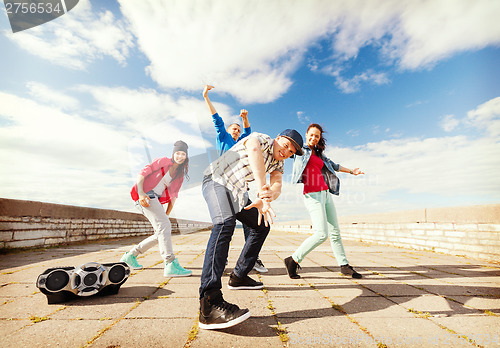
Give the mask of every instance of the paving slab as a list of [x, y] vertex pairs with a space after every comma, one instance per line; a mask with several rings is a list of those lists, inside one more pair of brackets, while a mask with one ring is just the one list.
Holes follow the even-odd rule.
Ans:
[[341, 275], [329, 243], [324, 243], [305, 257], [300, 271], [301, 279], [289, 279], [282, 260], [294, 252], [307, 236], [300, 234], [271, 231], [259, 256], [270, 272], [262, 274], [252, 271], [249, 276], [264, 283], [263, 290], [229, 290], [226, 282], [241, 252], [244, 242], [242, 230], [238, 229], [233, 236], [226, 270], [222, 280], [224, 299], [251, 310], [251, 317], [239, 325], [223, 330], [201, 330], [198, 326], [199, 305], [198, 291], [209, 232], [173, 236], [174, 249], [182, 265], [193, 271], [193, 277], [165, 278], [157, 246], [137, 258], [145, 269], [134, 270], [116, 295], [82, 297], [59, 304], [47, 304], [47, 298], [35, 286], [36, 277], [49, 267], [76, 266], [89, 262], [118, 262], [122, 255], [143, 238], [129, 238], [35, 250], [0, 255], [0, 333], [3, 347], [43, 347], [52, 346], [75, 347], [142, 347], [146, 346], [191, 347], [302, 347], [315, 346], [376, 347], [384, 343], [387, 347], [466, 346], [499, 347], [500, 309], [500, 268], [498, 264], [442, 254], [348, 241], [344, 242], [350, 264], [363, 275], [363, 279], [353, 279]]
[[92, 343], [91, 347], [107, 348], [114, 347], [183, 347], [188, 339], [188, 335], [195, 321], [194, 318], [189, 319], [181, 318], [158, 318], [153, 321], [149, 318], [137, 318], [135, 319], [124, 319], [115, 324]]
[[344, 315], [337, 315], [335, 316], [312, 318], [284, 318], [282, 322], [283, 327], [287, 330], [289, 338], [288, 342], [290, 347], [319, 347], [323, 346], [328, 347], [335, 346], [366, 347], [365, 343], [362, 339], [363, 335], [359, 327]]

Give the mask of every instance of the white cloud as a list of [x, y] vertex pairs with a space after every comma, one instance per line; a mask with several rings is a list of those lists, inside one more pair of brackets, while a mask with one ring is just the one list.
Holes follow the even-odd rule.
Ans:
[[[182, 88], [186, 90], [197, 90], [207, 83], [215, 85], [219, 91], [230, 93], [244, 103], [273, 101], [285, 93], [292, 83], [290, 76], [297, 68], [308, 45], [328, 29], [329, 17], [321, 15], [323, 8], [299, 1], [288, 2], [208, 1], [174, 2], [161, 2], [151, 0], [138, 2], [130, 1], [120, 1], [122, 11], [131, 23], [140, 47], [151, 61], [148, 71], [153, 79], [160, 85], [167, 88]], [[309, 20], [315, 18], [314, 23]]]
[[132, 36], [128, 31], [122, 21], [116, 20], [112, 12], [108, 11], [98, 13], [94, 12], [89, 0], [80, 0], [77, 6], [65, 15], [43, 25], [24, 31], [16, 33], [6, 33], [7, 37], [18, 46], [32, 54], [62, 66], [72, 69], [85, 69], [88, 64], [98, 58], [109, 56], [121, 64], [125, 64], [130, 48], [133, 47]]
[[[118, 124], [120, 128], [127, 130], [133, 136], [144, 136], [150, 141], [160, 144], [172, 144], [178, 139], [183, 139], [193, 147], [205, 149], [213, 145], [201, 139], [201, 135], [205, 134], [211, 138], [215, 137], [215, 132], [212, 119], [203, 100], [199, 98], [181, 96], [176, 98], [167, 93], [161, 93], [154, 89], [131, 89], [123, 87], [112, 87], [81, 85], [77, 90], [91, 94], [98, 104], [88, 113], [102, 122], [112, 124]], [[213, 102], [214, 106], [227, 122], [234, 120], [239, 116], [233, 116], [233, 110], [224, 104]]]
[[480, 49], [490, 45], [498, 45], [500, 41], [500, 28], [497, 23], [497, 19], [500, 12], [500, 2], [493, 0], [480, 0], [476, 1], [460, 0], [417, 1], [405, 2], [395, 0], [393, 1], [351, 1], [345, 4], [345, 8], [336, 8], [342, 12], [342, 18], [336, 27], [337, 32], [333, 37], [333, 46], [335, 55], [343, 60], [351, 59], [356, 57], [360, 49], [366, 46], [381, 47], [384, 56], [395, 61], [402, 69], [417, 69], [429, 66], [458, 52]]
[[[370, 143], [354, 147], [338, 147], [331, 143], [327, 143], [326, 156], [335, 162], [349, 168], [360, 168], [367, 174], [359, 176], [337, 173], [341, 181], [340, 196], [333, 197], [339, 215], [346, 215], [406, 210], [419, 208], [422, 204], [419, 200], [423, 195], [426, 207], [432, 207], [436, 204], [457, 205], [483, 204], [487, 202], [494, 203], [500, 201], [500, 178], [497, 174], [500, 170], [500, 144], [498, 136], [500, 121], [500, 96], [483, 104], [467, 114], [470, 125], [479, 129], [483, 133], [481, 137], [449, 136], [434, 138], [402, 138]], [[282, 196], [275, 204], [275, 212], [286, 221], [309, 219], [302, 201], [302, 185], [290, 185], [291, 173], [285, 173], [284, 179], [288, 182], [284, 185]]]
[[[196, 113], [202, 114], [208, 125], [212, 122], [205, 105], [199, 100], [182, 97], [177, 99], [153, 90], [136, 90], [85, 86], [69, 89], [75, 93], [92, 91], [96, 97], [96, 103], [86, 103], [84, 111], [73, 107], [78, 104], [75, 97], [53, 90], [42, 83], [30, 82], [29, 86], [31, 93], [37, 100], [20, 97], [9, 93], [0, 92], [0, 119], [2, 123], [0, 130], [0, 160], [3, 165], [0, 171], [0, 177], [3, 183], [0, 196], [10, 198], [36, 200], [114, 209], [133, 210], [128, 192], [138, 172], [145, 163], [144, 146], [149, 147], [152, 157], [169, 156], [173, 142], [179, 139], [185, 140], [190, 146], [190, 157], [205, 152], [212, 144], [203, 140]], [[225, 105], [220, 104], [222, 110], [229, 110]], [[145, 137], [146, 145], [142, 140], [140, 130]]]
[[41, 157], [50, 157], [56, 160], [65, 161], [67, 165], [79, 167], [83, 165], [104, 166], [121, 163], [119, 159], [114, 156], [114, 150], [117, 144], [123, 144], [127, 139], [109, 127], [86, 120], [79, 115], [66, 113], [55, 107], [43, 105], [32, 100], [18, 97], [11, 94], [0, 92], [0, 115], [9, 120], [11, 124], [0, 128], [0, 143], [6, 148], [14, 148], [36, 153]]
[[[262, 2], [232, 1], [230, 5], [225, 1], [210, 1], [168, 4], [122, 1], [122, 10], [132, 23], [141, 48], [152, 62], [148, 70], [161, 86], [195, 90], [207, 82], [218, 85], [220, 90], [231, 94], [244, 102], [270, 102], [280, 97], [292, 85], [292, 77], [307, 50], [321, 40], [328, 39], [332, 42], [332, 56], [337, 62], [330, 72], [313, 57], [309, 59], [315, 69], [335, 76], [337, 87], [347, 93], [357, 92], [366, 82], [379, 85], [389, 83], [389, 76], [372, 68], [348, 78], [344, 62], [356, 59], [361, 48], [368, 46], [376, 48], [385, 63], [394, 62], [404, 69], [416, 69], [429, 66], [455, 53], [500, 44], [500, 30], [496, 24], [499, 4], [494, 1], [444, 0], [429, 2], [373, 1], [319, 1], [284, 1]], [[225, 24], [215, 26], [211, 22]]]
[[297, 111], [297, 117], [300, 123], [304, 124], [309, 123], [311, 122], [309, 117], [302, 111]]
[[[128, 193], [137, 171], [131, 158], [130, 146], [139, 148], [145, 144], [134, 143], [133, 129], [141, 120], [132, 113], [119, 116], [126, 110], [109, 108], [106, 103], [133, 98], [135, 93], [158, 107], [168, 107], [164, 115], [171, 115], [173, 110], [180, 110], [188, 104], [195, 108], [205, 106], [194, 100], [169, 98], [153, 91], [116, 89], [107, 91], [107, 97], [90, 107], [103, 110], [113, 121], [111, 125], [100, 119], [90, 120], [75, 112], [69, 113], [55, 106], [0, 92], [0, 116], [4, 121], [0, 131], [0, 160], [3, 165], [0, 174], [2, 182], [1, 195], [5, 197], [46, 201], [54, 202], [134, 211]], [[433, 138], [413, 138], [386, 140], [350, 148], [336, 147], [329, 144], [325, 154], [336, 162], [351, 168], [360, 167], [367, 175], [355, 177], [339, 173], [342, 182], [341, 195], [335, 199], [339, 215], [408, 209], [412, 209], [412, 197], [427, 195], [446, 197], [459, 201], [459, 197], [467, 197], [467, 202], [499, 201], [500, 179], [496, 173], [500, 170], [500, 149], [498, 138], [500, 115], [500, 98], [494, 98], [467, 113], [468, 122], [487, 135], [479, 138], [460, 136]], [[302, 202], [302, 185], [289, 185], [290, 173], [286, 172], [282, 196], [272, 204], [278, 216], [277, 221], [300, 220], [308, 218]], [[209, 221], [208, 211], [199, 186], [182, 191], [175, 212], [175, 217]], [[196, 132], [190, 133], [188, 120], [183, 134], [193, 137], [192, 155], [203, 152], [205, 144]], [[395, 191], [406, 195], [401, 201], [391, 197]], [[51, 90], [45, 86], [34, 83], [35, 90]], [[129, 126], [121, 129], [120, 120]], [[175, 133], [176, 140], [182, 133]], [[164, 130], [160, 133], [170, 134]]]
[[[495, 173], [500, 169], [500, 164], [493, 159], [500, 158], [500, 147], [498, 141], [491, 138], [471, 139], [464, 136], [452, 137], [390, 140], [374, 143], [370, 143], [352, 148], [328, 147], [326, 153], [331, 159], [349, 168], [359, 167], [366, 173], [365, 177], [347, 177], [343, 182], [341, 196], [347, 192], [349, 197], [363, 197], [362, 203], [366, 212], [389, 211], [412, 209], [411, 204], [412, 197], [424, 194], [446, 198], [457, 197], [468, 197], [467, 202], [461, 202], [466, 205], [483, 200], [496, 201], [500, 198], [500, 180]], [[405, 192], [405, 197], [401, 202], [385, 199], [395, 192]], [[349, 207], [344, 207], [344, 212], [350, 211], [353, 213], [361, 207], [353, 204]]]
[[55, 90], [43, 84], [37, 82], [31, 81], [33, 82], [28, 82], [26, 86], [32, 96], [41, 103], [53, 106], [58, 106], [62, 109], [76, 109], [79, 105], [79, 101], [75, 98], [68, 95], [60, 91]]
[[[335, 77], [337, 87], [346, 93], [357, 92], [365, 81], [362, 75], [349, 76], [349, 67], [353, 61], [357, 59], [359, 51], [368, 46], [377, 51], [383, 65], [395, 64], [402, 70], [412, 70], [431, 67], [440, 61], [450, 57], [454, 54], [470, 50], [476, 50], [492, 45], [497, 47], [500, 43], [500, 27], [497, 20], [500, 13], [500, 2], [493, 0], [470, 1], [466, 0], [405, 1], [351, 1], [340, 4], [336, 2], [331, 8], [325, 7], [325, 14], [334, 11], [341, 14], [330, 27], [336, 30], [327, 32], [332, 44], [332, 57], [335, 63], [329, 63], [322, 67], [315, 60], [314, 69]], [[387, 83], [388, 76], [380, 75], [379, 83]]]
[[187, 219], [197, 221], [204, 221], [209, 222], [211, 221], [208, 209], [207, 203], [203, 197], [202, 192], [201, 185], [185, 190], [182, 190], [179, 194], [179, 196], [175, 203], [175, 205], [171, 216], [182, 219]]
[[[7, 35], [14, 42], [29, 52], [57, 64], [76, 69], [85, 69], [88, 64], [103, 56], [111, 57], [121, 64], [125, 64], [130, 50], [134, 45], [132, 31], [141, 49], [151, 62], [146, 70], [161, 87], [196, 91], [207, 83], [216, 85], [219, 91], [229, 93], [244, 103], [266, 103], [276, 100], [286, 92], [293, 83], [293, 75], [301, 65], [310, 48], [330, 41], [330, 59], [308, 57], [314, 70], [334, 75], [338, 88], [347, 93], [357, 92], [366, 83], [379, 85], [389, 83], [389, 77], [378, 69], [384, 65], [395, 64], [402, 69], [417, 69], [429, 67], [457, 53], [500, 44], [500, 30], [496, 19], [500, 11], [500, 2], [493, 0], [445, 0], [404, 2], [396, 0], [363, 1], [289, 0], [261, 2], [213, 0], [174, 2], [153, 0], [133, 1], [119, 0], [125, 20], [119, 20], [109, 11], [99, 11], [92, 8], [90, 1], [82, 0], [71, 12], [53, 21], [26, 31]], [[360, 50], [371, 46], [378, 54], [382, 64], [367, 67], [364, 72], [351, 74], [349, 67], [358, 57]]]
[[347, 135], [352, 136], [350, 137], [355, 137], [359, 136], [359, 130], [351, 129], [347, 131], [346, 134]]
[[423, 104], [427, 104], [429, 102], [428, 100], [422, 101], [419, 100], [419, 101], [414, 102], [407, 105], [405, 106], [408, 108], [410, 108], [418, 106]]
[[473, 110], [468, 112], [467, 117], [467, 122], [471, 125], [482, 130], [485, 130], [490, 136], [495, 137], [500, 136], [500, 97], [497, 97], [479, 106]]
[[460, 121], [456, 119], [454, 115], [447, 115], [442, 118], [440, 126], [446, 132], [450, 132], [454, 130], [460, 123]]
[[500, 2], [493, 0], [470, 1], [466, 0], [441, 0], [439, 1], [411, 2], [404, 2], [404, 7], [400, 13], [398, 26], [396, 30], [392, 32], [392, 38], [387, 47], [387, 54], [399, 61], [399, 65], [405, 69], [415, 69], [431, 66], [437, 62], [459, 52], [481, 49], [489, 45], [500, 45], [500, 27], [498, 23], [498, 17], [500, 13]]
[[[2, 149], [0, 153], [0, 160], [3, 165], [0, 174], [3, 183], [0, 196], [18, 199], [37, 200], [98, 207], [125, 207], [119, 203], [127, 195], [130, 178], [128, 172], [127, 137], [112, 127], [87, 120], [75, 113], [66, 113], [57, 107], [44, 105], [35, 101], [6, 93], [0, 91], [0, 117], [6, 121], [0, 129], [0, 142]], [[40, 85], [40, 90], [47, 89]]]
[[388, 84], [390, 81], [386, 73], [377, 73], [370, 69], [349, 79], [340, 76], [340, 73], [333, 75], [337, 78], [335, 83], [338, 88], [345, 93], [352, 93], [356, 92], [360, 90], [362, 84], [370, 83], [375, 85], [379, 85]]

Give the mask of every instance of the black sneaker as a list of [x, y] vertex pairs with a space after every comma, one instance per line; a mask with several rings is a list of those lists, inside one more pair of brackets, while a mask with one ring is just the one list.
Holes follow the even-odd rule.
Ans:
[[204, 329], [222, 329], [231, 327], [244, 321], [250, 317], [250, 311], [247, 309], [241, 309], [236, 305], [226, 302], [223, 298], [220, 290], [213, 290], [207, 293], [200, 301], [199, 328]]
[[293, 279], [298, 279], [302, 277], [296, 273], [297, 269], [301, 269], [300, 265], [291, 257], [293, 256], [290, 256], [286, 258], [285, 257], [284, 261], [289, 277]]
[[262, 282], [258, 282], [249, 277], [248, 275], [244, 277], [240, 278], [231, 273], [230, 278], [228, 284], [228, 288], [232, 290], [256, 290], [261, 289], [264, 287]]
[[348, 276], [352, 276], [352, 278], [359, 279], [363, 278], [362, 277], [362, 275], [356, 272], [353, 268], [353, 267], [348, 264], [346, 265], [342, 265], [341, 268], [340, 266], [342, 275]]

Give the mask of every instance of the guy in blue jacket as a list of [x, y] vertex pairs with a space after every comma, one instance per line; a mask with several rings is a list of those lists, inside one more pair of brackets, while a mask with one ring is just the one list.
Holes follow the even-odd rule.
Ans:
[[[223, 119], [218, 114], [215, 108], [208, 97], [208, 91], [215, 87], [207, 84], [204, 88], [203, 95], [208, 108], [211, 113], [217, 133], [216, 144], [218, 156], [220, 156], [227, 151], [239, 141], [251, 134], [251, 128], [248, 119], [248, 111], [243, 108], [240, 112], [240, 117], [242, 118], [244, 130], [242, 134], [240, 125], [236, 123], [233, 123], [226, 128]], [[258, 257], [254, 267], [257, 272], [264, 273], [269, 271], [263, 264], [259, 257]], [[247, 228], [243, 223], [244, 235], [246, 240], [248, 236], [248, 232]]]

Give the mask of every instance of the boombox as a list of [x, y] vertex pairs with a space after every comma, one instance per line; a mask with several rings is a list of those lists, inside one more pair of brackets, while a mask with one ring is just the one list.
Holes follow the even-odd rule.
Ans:
[[47, 296], [49, 304], [59, 303], [81, 296], [91, 296], [96, 294], [103, 295], [109, 295], [118, 293], [120, 287], [128, 278], [130, 274], [130, 267], [124, 262], [102, 264], [94, 262], [90, 262], [77, 267], [66, 267], [50, 268], [38, 276], [36, 283], [41, 292]]

